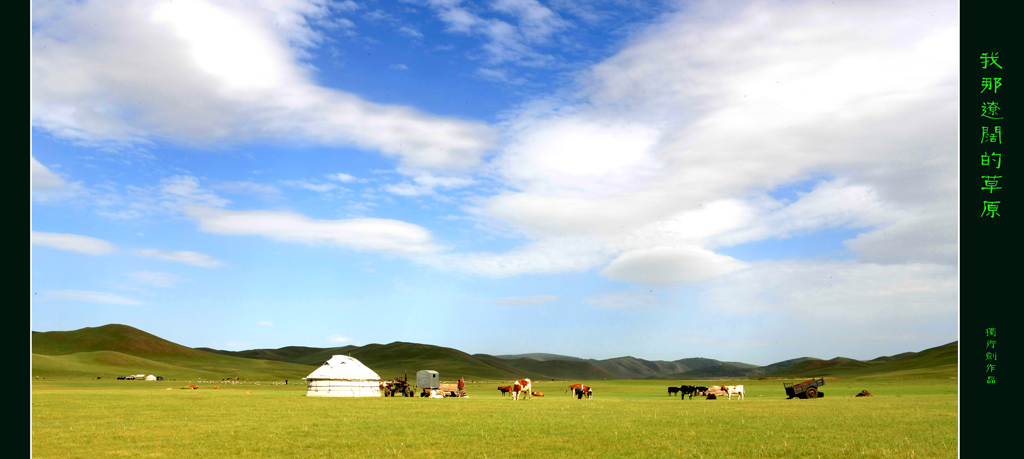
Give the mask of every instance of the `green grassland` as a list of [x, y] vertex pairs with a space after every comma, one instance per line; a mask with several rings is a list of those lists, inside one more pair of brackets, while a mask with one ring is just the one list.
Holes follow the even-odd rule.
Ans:
[[[833, 457], [957, 457], [957, 389], [956, 380], [935, 374], [917, 379], [872, 377], [829, 380], [822, 389], [827, 395], [817, 400], [786, 400], [780, 380], [715, 381], [724, 384], [745, 384], [746, 400], [683, 399], [668, 395], [665, 381], [591, 381], [596, 396], [591, 400], [577, 400], [564, 393], [569, 382], [535, 382], [535, 389], [547, 395], [514, 402], [496, 390], [497, 382], [468, 384], [468, 399], [384, 398], [306, 398], [304, 385], [223, 385], [201, 384], [199, 390], [181, 390], [182, 382], [166, 382], [49, 379], [33, 381], [32, 444], [34, 457], [264, 457], [758, 457], [801, 458]], [[856, 393], [867, 389], [873, 397], [853, 398]]]
[[[777, 457], [781, 458], [856, 457], [955, 457], [957, 453], [957, 343], [863, 362], [849, 359], [795, 359], [767, 367], [762, 378], [715, 380], [688, 378], [685, 373], [672, 380], [605, 380], [606, 373], [574, 361], [543, 361], [531, 358], [503, 359], [434, 346], [407, 343], [331, 349], [297, 348], [235, 352], [210, 352], [178, 345], [126, 325], [109, 325], [72, 331], [33, 333], [32, 444], [34, 457], [429, 457]], [[332, 354], [349, 352], [386, 379], [428, 368], [440, 371], [444, 380], [467, 377], [468, 399], [382, 398], [306, 398], [302, 379]], [[744, 384], [745, 400], [682, 399], [667, 394], [667, 387], [682, 385]], [[815, 400], [787, 400], [779, 377], [801, 378], [830, 376], [822, 390], [826, 397]], [[495, 389], [521, 376], [534, 378], [534, 389], [548, 396], [513, 402]], [[565, 391], [582, 376], [595, 391], [594, 400], [574, 400]], [[165, 381], [115, 381], [116, 376], [141, 373], [165, 376]], [[689, 362], [699, 374], [721, 362]], [[231, 384], [220, 380], [239, 375], [244, 381]], [[645, 364], [632, 358], [620, 360], [629, 365]], [[199, 390], [181, 389], [185, 384], [198, 384]], [[854, 398], [863, 389], [875, 396]], [[551, 374], [570, 381], [550, 381]]]

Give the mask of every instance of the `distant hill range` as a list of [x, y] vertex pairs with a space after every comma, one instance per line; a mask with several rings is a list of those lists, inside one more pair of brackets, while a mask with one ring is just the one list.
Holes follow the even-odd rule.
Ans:
[[910, 352], [863, 361], [840, 357], [829, 360], [807, 357], [792, 359], [764, 366], [702, 358], [688, 358], [672, 361], [646, 360], [629, 356], [599, 360], [544, 353], [505, 355], [470, 354], [454, 349], [431, 345], [401, 342], [325, 348], [293, 346], [276, 349], [261, 349], [230, 351], [182, 346], [126, 325], [111, 324], [99, 327], [59, 332], [33, 332], [33, 375], [74, 377], [146, 373], [179, 379], [219, 379], [235, 376], [251, 379], [300, 379], [334, 355], [352, 355], [387, 380], [423, 369], [437, 370], [443, 379], [508, 380], [525, 377], [537, 380], [663, 379], [678, 380], [830, 376], [864, 376], [894, 373], [922, 373], [954, 376], [957, 372], [957, 342], [917, 352]]

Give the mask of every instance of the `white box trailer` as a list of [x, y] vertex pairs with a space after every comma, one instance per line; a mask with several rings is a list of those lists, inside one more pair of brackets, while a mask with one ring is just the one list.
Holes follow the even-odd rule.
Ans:
[[437, 371], [429, 370], [421, 370], [417, 372], [417, 387], [421, 389], [438, 389], [440, 386], [439, 374]]

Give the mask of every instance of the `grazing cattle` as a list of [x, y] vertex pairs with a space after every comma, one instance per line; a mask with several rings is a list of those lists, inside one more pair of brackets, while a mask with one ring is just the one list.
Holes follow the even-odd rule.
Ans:
[[669, 386], [668, 389], [668, 395], [672, 396], [679, 392], [680, 392], [681, 387], [677, 387]]
[[855, 395], [855, 397], [859, 397], [872, 396], [872, 394], [868, 391], [866, 390], [864, 390], [859, 393]]
[[679, 391], [681, 394], [681, 399], [684, 399], [688, 395], [692, 399], [693, 394], [697, 391], [695, 386], [684, 385], [679, 387]]
[[711, 393], [708, 393], [706, 397], [707, 400], [713, 400], [717, 399], [717, 396], [715, 394]]
[[707, 387], [701, 386], [697, 386], [696, 388], [695, 386], [696, 395], [702, 395], [708, 391], [710, 389]]
[[576, 394], [576, 389], [581, 389], [584, 387], [583, 384], [574, 384], [568, 387], [568, 393], [569, 391], [571, 396], [575, 396]]
[[514, 382], [512, 390], [512, 400], [518, 400], [520, 392], [525, 392], [528, 398], [532, 398], [531, 392], [532, 388], [531, 379], [521, 379]]
[[502, 396], [506, 395], [512, 391], [512, 386], [499, 386], [497, 390], [501, 391]]
[[592, 399], [593, 397], [593, 392], [592, 388], [588, 387], [585, 386], [584, 389], [587, 399]]
[[542, 397], [545, 395], [541, 392], [532, 392], [532, 395], [538, 397]]
[[734, 386], [722, 386], [722, 390], [727, 392], [728, 396], [730, 401], [732, 396], [737, 394], [740, 399], [745, 399], [744, 386], [742, 385], [736, 385]]

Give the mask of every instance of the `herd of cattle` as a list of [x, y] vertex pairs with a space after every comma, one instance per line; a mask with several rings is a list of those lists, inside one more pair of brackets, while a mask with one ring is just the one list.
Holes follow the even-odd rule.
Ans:
[[[740, 399], [745, 399], [744, 385], [737, 385], [729, 386], [725, 385], [708, 387], [683, 385], [679, 387], [668, 386], [668, 395], [681, 394], [681, 399], [686, 399], [687, 395], [691, 400], [694, 395], [705, 396], [709, 399], [715, 399], [719, 396], [728, 396], [729, 401], [734, 394]], [[544, 396], [538, 392], [532, 392], [532, 384], [530, 379], [522, 379], [514, 382], [512, 386], [499, 386], [498, 389], [502, 395], [511, 394], [513, 400], [518, 400], [521, 393], [525, 392], [527, 396]], [[569, 386], [565, 392], [569, 392], [578, 399], [584, 398], [593, 399], [593, 388], [580, 384], [574, 384]]]
[[[525, 392], [528, 397], [538, 396], [543, 398], [543, 393], [532, 391], [532, 382], [528, 379], [522, 379], [514, 382], [512, 386], [499, 386], [498, 389], [502, 395], [511, 394], [513, 400], [518, 400], [521, 393]], [[567, 392], [572, 391], [572, 395], [576, 397], [581, 400], [584, 396], [588, 399], [593, 399], [593, 389], [582, 384], [574, 384], [568, 387]]]
[[704, 396], [708, 399], [715, 399], [719, 396], [723, 395], [727, 395], [731, 401], [732, 395], [736, 395], [741, 399], [745, 398], [744, 385], [725, 386], [727, 385], [706, 387], [702, 386], [694, 386], [684, 385], [679, 387], [668, 386], [668, 395], [671, 396], [681, 392], [681, 398], [685, 399], [688, 395], [691, 400], [694, 395]]

